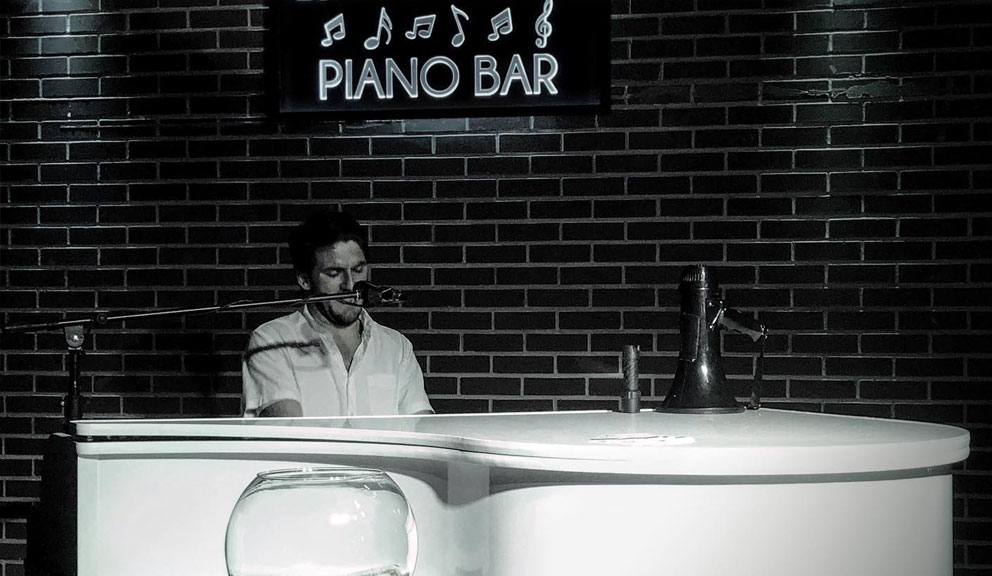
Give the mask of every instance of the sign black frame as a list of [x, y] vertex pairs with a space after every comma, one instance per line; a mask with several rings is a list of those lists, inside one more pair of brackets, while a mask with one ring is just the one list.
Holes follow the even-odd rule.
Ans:
[[[274, 20], [268, 62], [276, 67], [274, 104], [277, 114], [329, 118], [390, 118], [597, 114], [609, 112], [611, 93], [610, 62], [610, 0], [352, 0], [275, 0], [270, 13]], [[319, 100], [322, 86], [326, 100]]]

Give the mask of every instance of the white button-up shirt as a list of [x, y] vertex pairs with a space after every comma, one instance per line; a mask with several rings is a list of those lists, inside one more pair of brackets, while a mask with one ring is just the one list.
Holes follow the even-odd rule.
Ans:
[[377, 323], [363, 310], [361, 315], [362, 337], [348, 369], [331, 335], [321, 331], [307, 308], [303, 307], [300, 311], [270, 321], [257, 328], [252, 334], [242, 363], [243, 389], [242, 403], [244, 416], [252, 417], [279, 400], [294, 400], [300, 404], [303, 416], [337, 416], [409, 414], [432, 409], [424, 389], [423, 375], [409, 340], [397, 331]]

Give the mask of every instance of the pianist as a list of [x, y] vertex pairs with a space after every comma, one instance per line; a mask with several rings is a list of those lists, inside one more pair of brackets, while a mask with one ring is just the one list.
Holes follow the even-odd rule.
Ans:
[[[242, 404], [244, 417], [338, 416], [416, 414], [433, 412], [424, 388], [423, 375], [409, 340], [398, 332], [374, 321], [366, 310], [354, 299], [310, 303], [293, 313], [262, 324], [251, 335], [242, 363], [243, 389]], [[350, 292], [356, 282], [367, 280], [370, 275], [366, 229], [345, 212], [319, 210], [293, 230], [289, 247], [298, 285], [308, 295]]]

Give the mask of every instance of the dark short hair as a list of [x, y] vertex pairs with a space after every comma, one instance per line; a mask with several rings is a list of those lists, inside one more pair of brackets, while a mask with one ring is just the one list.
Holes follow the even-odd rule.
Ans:
[[303, 222], [294, 228], [290, 236], [289, 245], [294, 271], [309, 273], [315, 264], [316, 260], [315, 254], [318, 249], [341, 242], [354, 241], [359, 244], [367, 260], [369, 259], [366, 229], [347, 212], [322, 209], [313, 213]]

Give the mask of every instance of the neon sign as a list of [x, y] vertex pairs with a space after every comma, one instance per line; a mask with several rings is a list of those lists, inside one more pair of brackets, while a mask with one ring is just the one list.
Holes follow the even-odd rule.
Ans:
[[516, 115], [525, 110], [533, 113], [602, 112], [609, 108], [609, 0], [392, 0], [376, 2], [365, 0], [282, 0], [277, 4], [278, 108], [283, 113], [323, 113], [369, 117], [490, 115]]

